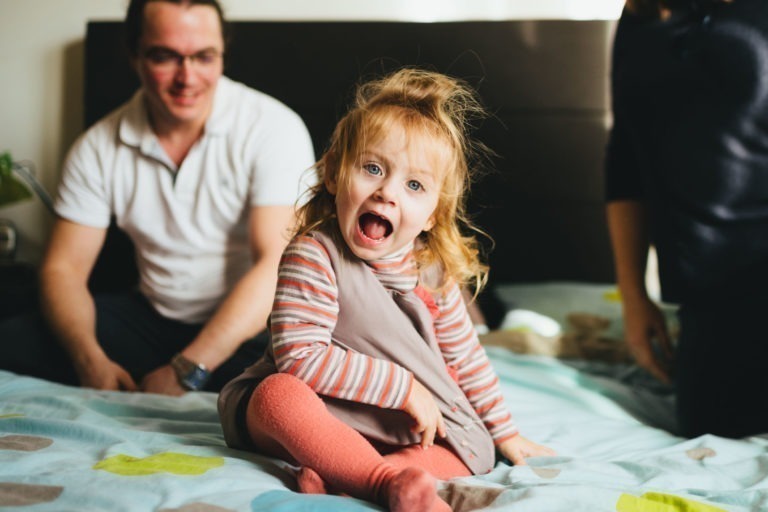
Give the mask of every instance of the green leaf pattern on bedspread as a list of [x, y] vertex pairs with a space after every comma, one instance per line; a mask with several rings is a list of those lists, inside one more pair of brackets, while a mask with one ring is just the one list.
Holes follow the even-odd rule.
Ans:
[[621, 496], [616, 508], [617, 512], [725, 512], [724, 509], [711, 506], [701, 503], [668, 494], [658, 493], [647, 493], [640, 497], [636, 497], [625, 494]]
[[110, 457], [94, 465], [92, 469], [99, 469], [125, 476], [140, 476], [163, 472], [179, 475], [200, 475], [211, 469], [220, 467], [224, 465], [224, 459], [220, 457], [200, 457], [179, 453], [167, 452], [153, 455], [143, 458], [139, 458], [121, 454]]

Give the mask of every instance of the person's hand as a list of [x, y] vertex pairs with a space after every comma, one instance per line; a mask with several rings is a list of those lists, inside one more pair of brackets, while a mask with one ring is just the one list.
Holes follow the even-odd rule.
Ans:
[[186, 389], [182, 387], [178, 380], [176, 373], [169, 364], [161, 366], [149, 373], [142, 379], [141, 386], [142, 391], [175, 396], [179, 396], [186, 393]]
[[404, 407], [404, 411], [410, 415], [416, 422], [411, 428], [412, 432], [422, 434], [421, 444], [422, 448], [426, 448], [434, 444], [435, 435], [445, 439], [446, 434], [444, 420], [440, 411], [431, 393], [419, 382], [414, 378], [412, 388], [407, 401]]
[[556, 452], [548, 447], [537, 444], [518, 434], [518, 435], [504, 441], [497, 446], [500, 453], [515, 465], [527, 465], [525, 458], [535, 456], [551, 456], [556, 455]]
[[133, 391], [137, 391], [137, 385], [129, 373], [120, 365], [105, 356], [99, 361], [95, 361], [84, 365], [76, 366], [76, 371], [80, 381], [81, 386], [101, 390], [112, 390]]
[[639, 365], [647, 370], [658, 379], [668, 385], [671, 381], [670, 376], [673, 354], [671, 342], [664, 316], [659, 307], [650, 298], [645, 298], [636, 300], [624, 302], [624, 322], [625, 338], [631, 354]]

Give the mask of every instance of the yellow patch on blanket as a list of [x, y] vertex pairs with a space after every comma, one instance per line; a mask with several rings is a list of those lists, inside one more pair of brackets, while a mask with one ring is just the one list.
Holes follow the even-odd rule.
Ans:
[[112, 456], [94, 465], [92, 469], [99, 469], [125, 476], [140, 476], [163, 472], [179, 475], [200, 475], [210, 470], [224, 465], [224, 459], [220, 457], [203, 457], [171, 452], [165, 452], [142, 458], [138, 458], [123, 454]]
[[720, 508], [672, 495], [659, 493], [646, 493], [639, 497], [626, 494], [622, 494], [616, 506], [616, 512], [727, 512]]

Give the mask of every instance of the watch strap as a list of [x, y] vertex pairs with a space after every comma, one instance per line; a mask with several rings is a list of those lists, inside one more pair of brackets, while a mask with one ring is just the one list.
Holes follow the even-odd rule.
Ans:
[[185, 389], [196, 391], [202, 390], [210, 378], [211, 372], [201, 363], [195, 362], [187, 358], [178, 352], [171, 360], [171, 365], [175, 372], [179, 382]]

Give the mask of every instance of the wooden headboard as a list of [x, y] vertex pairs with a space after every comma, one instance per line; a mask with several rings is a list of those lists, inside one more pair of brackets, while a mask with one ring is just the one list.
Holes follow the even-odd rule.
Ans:
[[[500, 156], [493, 161], [495, 169], [474, 185], [469, 206], [476, 222], [495, 238], [495, 247], [490, 254], [491, 283], [560, 280], [611, 282], [614, 278], [603, 208], [602, 161], [607, 132], [609, 46], [615, 23], [611, 21], [521, 21], [415, 22], [273, 22], [239, 21], [231, 23], [233, 36], [225, 64], [225, 74], [280, 99], [301, 115], [313, 136], [316, 153], [320, 155], [339, 116], [343, 111], [358, 80], [406, 65], [418, 65], [462, 78], [475, 86], [493, 116], [484, 122], [475, 135]], [[122, 22], [89, 22], [86, 35], [85, 120], [88, 126], [127, 99], [138, 85], [124, 52]], [[115, 280], [114, 260], [126, 259], [126, 246], [109, 242], [93, 276], [97, 280]]]

